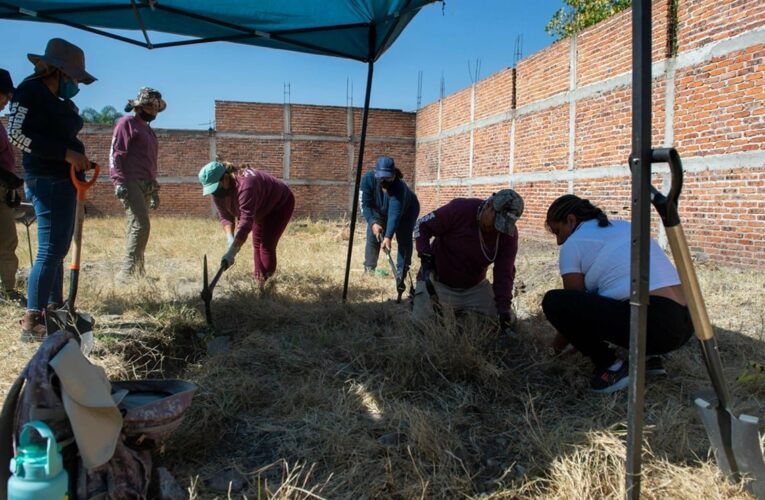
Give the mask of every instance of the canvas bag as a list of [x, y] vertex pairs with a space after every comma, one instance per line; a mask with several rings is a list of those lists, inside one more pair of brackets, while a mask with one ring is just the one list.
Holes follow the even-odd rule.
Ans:
[[[69, 475], [70, 482], [69, 486], [70, 498], [87, 499], [147, 498], [151, 468], [151, 456], [149, 450], [132, 450], [126, 446], [125, 439], [120, 430], [112, 456], [103, 464], [89, 470], [83, 463], [77, 444], [74, 431], [66, 411], [61, 381], [50, 363], [71, 341], [75, 347], [74, 351], [79, 353], [73, 333], [59, 330], [45, 339], [9, 392], [0, 418], [1, 446], [0, 461], [13, 455], [12, 443], [16, 441], [22, 426], [30, 420], [42, 420], [51, 428], [58, 444], [62, 447], [65, 468]], [[1, 498], [5, 498], [8, 475], [8, 469], [0, 466]]]

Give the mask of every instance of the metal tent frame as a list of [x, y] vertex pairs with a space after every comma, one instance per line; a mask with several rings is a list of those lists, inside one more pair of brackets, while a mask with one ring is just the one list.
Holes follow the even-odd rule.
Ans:
[[[277, 30], [259, 29], [233, 22], [225, 16], [218, 18], [173, 6], [185, 2], [154, 0], [105, 0], [74, 7], [77, 2], [64, 2], [67, 6], [55, 8], [53, 1], [0, 1], [0, 19], [27, 20], [58, 23], [131, 44], [153, 49], [220, 41], [257, 45], [354, 59], [368, 64], [366, 89], [353, 201], [349, 242], [342, 299], [347, 300], [349, 276], [358, 206], [358, 195], [366, 136], [374, 63], [390, 45], [417, 11], [425, 5], [441, 0], [404, 1], [400, 10], [367, 22]], [[630, 300], [631, 306], [629, 363], [630, 367], [628, 443], [626, 494], [628, 498], [639, 498], [640, 494], [645, 368], [644, 370], [648, 295], [650, 219], [651, 143], [651, 27], [651, 0], [634, 0], [632, 16], [633, 57], [632, 68], [632, 153], [630, 163], [632, 174], [631, 212], [632, 216], [631, 281]], [[313, 33], [346, 31], [361, 30], [367, 33], [367, 49], [365, 53], [328, 47], [301, 39], [301, 35]], [[193, 39], [154, 44], [150, 40], [148, 31], [164, 31], [146, 20], [155, 15], [179, 17], [187, 22], [186, 31], [166, 31], [171, 33], [192, 36], [187, 30], [205, 27], [204, 34]], [[137, 40], [107, 31], [102, 27], [132, 29], [142, 32], [144, 40]], [[121, 13], [123, 25], [101, 21], [107, 18], [112, 22]], [[130, 26], [124, 26], [125, 14], [133, 18]], [[379, 29], [383, 24], [388, 28], [383, 32]], [[80, 15], [86, 21], [77, 21]]]

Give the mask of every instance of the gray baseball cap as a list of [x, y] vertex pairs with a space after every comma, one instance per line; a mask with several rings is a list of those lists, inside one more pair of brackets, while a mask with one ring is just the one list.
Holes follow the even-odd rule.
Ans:
[[522, 198], [518, 193], [511, 189], [504, 189], [492, 195], [492, 203], [496, 213], [494, 225], [497, 231], [510, 235], [514, 234], [516, 221], [521, 217], [524, 209], [524, 203]]

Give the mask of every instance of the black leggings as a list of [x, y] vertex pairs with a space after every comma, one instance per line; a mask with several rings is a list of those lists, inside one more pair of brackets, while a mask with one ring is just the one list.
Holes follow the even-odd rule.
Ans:
[[[592, 360], [598, 369], [606, 368], [615, 361], [615, 353], [606, 342], [626, 348], [629, 346], [630, 328], [630, 305], [628, 300], [620, 301], [582, 291], [556, 289], [548, 291], [545, 295], [542, 304], [543, 311], [548, 320], [576, 349]], [[694, 331], [688, 308], [668, 298], [657, 296], [649, 296], [646, 348], [649, 355], [663, 354], [679, 348], [692, 336]]]

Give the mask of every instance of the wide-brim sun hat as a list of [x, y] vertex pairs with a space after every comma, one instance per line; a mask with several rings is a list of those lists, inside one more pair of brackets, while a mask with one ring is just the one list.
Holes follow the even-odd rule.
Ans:
[[88, 85], [94, 82], [96, 78], [86, 71], [84, 52], [78, 46], [59, 38], [52, 38], [48, 43], [44, 54], [40, 55], [36, 54], [28, 54], [28, 59], [35, 65], [41, 61], [60, 70], [68, 76], [73, 79], [84, 84]]
[[167, 106], [166, 102], [164, 101], [160, 92], [150, 87], [144, 87], [139, 90], [138, 96], [134, 99], [129, 99], [125, 109], [126, 112], [130, 112], [137, 107], [155, 104], [157, 108], [157, 112], [161, 112], [165, 110]]
[[203, 187], [203, 196], [211, 195], [218, 189], [220, 181], [225, 173], [226, 169], [225, 165], [220, 162], [214, 161], [208, 163], [201, 168], [198, 175], [199, 180]]
[[9, 72], [4, 69], [0, 69], [0, 93], [9, 94], [15, 92], [15, 90], [11, 76]]

